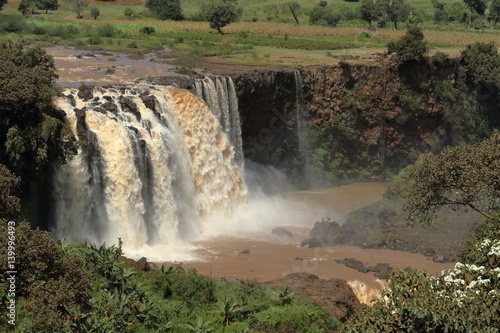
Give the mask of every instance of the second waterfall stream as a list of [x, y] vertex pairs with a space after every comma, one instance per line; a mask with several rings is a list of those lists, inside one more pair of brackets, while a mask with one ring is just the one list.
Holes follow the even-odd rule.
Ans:
[[[78, 154], [69, 162], [56, 170], [53, 192], [55, 196], [54, 218], [56, 223], [53, 231], [57, 238], [65, 238], [69, 241], [114, 244], [121, 238], [126, 253], [130, 255], [148, 253], [151, 258], [163, 259], [165, 253], [151, 254], [148, 249], [166, 247], [171, 250], [182, 245], [184, 240], [195, 239], [203, 232], [203, 222], [214, 215], [230, 215], [236, 206], [246, 201], [247, 191], [240, 171], [242, 167], [241, 134], [239, 120], [229, 106], [224, 109], [223, 114], [214, 115], [205, 102], [188, 91], [169, 86], [149, 86], [128, 88], [94, 88], [89, 95], [74, 89], [63, 92], [63, 97], [56, 98], [56, 105], [65, 112], [69, 123], [79, 142]], [[219, 103], [235, 103], [234, 93], [217, 93], [218, 86], [206, 80], [197, 84], [199, 96], [208, 95], [219, 96]], [[215, 82], [225, 85], [226, 89], [235, 89], [230, 79], [222, 78]]]

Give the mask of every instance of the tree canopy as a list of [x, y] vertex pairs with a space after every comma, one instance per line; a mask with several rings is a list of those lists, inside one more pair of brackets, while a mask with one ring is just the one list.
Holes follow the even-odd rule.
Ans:
[[489, 218], [491, 213], [500, 206], [500, 132], [495, 130], [491, 137], [478, 144], [469, 146], [461, 146], [444, 149], [441, 154], [435, 156], [431, 155], [426, 155], [412, 175], [414, 182], [404, 209], [408, 214], [408, 221], [429, 221], [439, 209], [448, 206], [454, 209], [464, 208], [472, 209]]
[[218, 33], [222, 34], [224, 32], [220, 29], [237, 19], [237, 14], [236, 10], [237, 0], [212, 0], [208, 6], [206, 14], [206, 19], [210, 24], [210, 28], [217, 29]]
[[181, 6], [180, 0], [146, 0], [145, 7], [149, 9], [150, 13], [155, 17], [161, 20], [182, 20], [184, 19]]
[[369, 31], [371, 29], [371, 25], [373, 21], [377, 21], [380, 17], [381, 15], [380, 8], [376, 3], [374, 0], [363, 0], [359, 9], [361, 15], [361, 19], [366, 22], [368, 23], [368, 27]]
[[64, 123], [64, 115], [55, 109], [52, 103], [52, 99], [57, 92], [53, 82], [57, 77], [52, 57], [39, 47], [26, 48], [20, 43], [7, 41], [0, 44], [0, 143], [0, 163], [21, 178], [25, 182], [47, 174], [52, 163], [57, 162], [64, 163], [76, 150], [74, 136]]
[[389, 22], [393, 22], [394, 29], [397, 29], [397, 22], [400, 21], [406, 20], [410, 12], [410, 7], [404, 3], [404, 0], [380, 0], [379, 5], [383, 14]]
[[468, 45], [465, 50], [461, 51], [460, 64], [460, 74], [467, 84], [475, 86], [482, 81], [491, 82], [497, 82], [500, 78], [500, 56], [496, 47], [493, 42], [488, 43], [482, 42], [476, 42], [476, 43]]
[[0, 0], [0, 10], [2, 10], [4, 5], [7, 3], [7, 0]]
[[425, 56], [428, 51], [428, 47], [427, 42], [423, 42], [424, 36], [420, 28], [415, 27], [411, 27], [399, 40], [395, 41], [391, 41], [388, 45], [388, 53], [396, 53], [398, 64], [402, 65], [402, 64], [410, 62], [418, 62], [423, 60]]

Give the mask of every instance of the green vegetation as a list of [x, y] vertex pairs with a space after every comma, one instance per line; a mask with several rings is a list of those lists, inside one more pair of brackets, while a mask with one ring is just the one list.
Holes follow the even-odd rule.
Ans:
[[180, 0], [147, 0], [145, 6], [145, 7], [149, 9], [150, 13], [155, 17], [161, 20], [183, 20], [184, 18], [182, 14], [182, 10]]
[[490, 137], [479, 145], [450, 148], [435, 156], [427, 156], [421, 159], [416, 167], [406, 170], [405, 174], [410, 176], [407, 210], [410, 210], [410, 216], [420, 222], [427, 221], [426, 213], [432, 213], [439, 207], [465, 205], [488, 217], [487, 221], [466, 244], [459, 255], [460, 260], [453, 269], [432, 276], [416, 270], [392, 272], [389, 278], [389, 287], [372, 306], [364, 308], [360, 314], [345, 327], [344, 332], [473, 332], [497, 332], [500, 325], [500, 217], [498, 213], [500, 168], [498, 164], [500, 151], [500, 133], [496, 132]]
[[[137, 332], [155, 332], [168, 330], [174, 332], [239, 332], [250, 329], [265, 332], [293, 331], [298, 332], [321, 332], [341, 327], [340, 323], [332, 318], [328, 310], [298, 297], [287, 291], [279, 292], [249, 279], [233, 282], [218, 281], [199, 274], [194, 270], [186, 271], [181, 265], [163, 266], [158, 270], [149, 272], [134, 271], [123, 263], [121, 245], [108, 247], [87, 245], [79, 246], [62, 242], [54, 243], [49, 232], [31, 229], [27, 223], [19, 223], [16, 230], [17, 242], [16, 254], [18, 259], [17, 302], [18, 317], [16, 323], [18, 331]], [[8, 234], [6, 223], [1, 223], [0, 230], [3, 245]], [[0, 297], [2, 305], [7, 300], [5, 284], [1, 284]], [[6, 261], [6, 247], [0, 248], [0, 260]], [[2, 320], [0, 329], [5, 330], [8, 324]], [[6, 306], [2, 306], [0, 316], [5, 316]], [[290, 305], [293, 296], [294, 306]]]
[[216, 29], [218, 33], [223, 34], [221, 29], [230, 23], [235, 21], [237, 17], [236, 8], [236, 0], [212, 0], [209, 4], [206, 10], [206, 19], [210, 24], [210, 28]]
[[421, 62], [425, 60], [426, 55], [428, 51], [428, 46], [426, 42], [424, 42], [424, 36], [420, 28], [412, 27], [406, 33], [402, 38], [397, 41], [391, 41], [388, 45], [388, 53], [396, 53], [397, 59], [398, 64], [400, 65], [417, 62]]
[[413, 174], [414, 183], [405, 209], [408, 213], [411, 221], [424, 219], [428, 220], [433, 217], [435, 212], [444, 206], [449, 206], [453, 208], [464, 207], [475, 210], [486, 217], [491, 217], [491, 213], [498, 209], [498, 199], [500, 195], [500, 132], [495, 131], [490, 138], [476, 145], [450, 148], [446, 148], [439, 156], [426, 156]]

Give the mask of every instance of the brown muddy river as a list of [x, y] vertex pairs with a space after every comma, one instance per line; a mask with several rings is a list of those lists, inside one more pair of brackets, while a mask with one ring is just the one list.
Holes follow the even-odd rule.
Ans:
[[[249, 233], [249, 237], [241, 236], [227, 236], [221, 235], [212, 237], [207, 240], [194, 242], [198, 248], [195, 253], [199, 260], [182, 263], [184, 268], [196, 268], [199, 272], [217, 278], [224, 278], [231, 280], [242, 278], [256, 279], [262, 282], [276, 279], [293, 272], [306, 272], [315, 274], [324, 279], [339, 278], [351, 281], [359, 287], [364, 285], [368, 288], [358, 292], [362, 298], [363, 294], [372, 293], [382, 288], [382, 284], [374, 277], [373, 273], [361, 273], [336, 262], [335, 260], [353, 257], [369, 265], [375, 265], [379, 263], [387, 263], [398, 270], [408, 267], [425, 270], [429, 273], [437, 273], [453, 267], [453, 263], [437, 263], [422, 255], [401, 251], [382, 249], [364, 249], [353, 246], [334, 246], [319, 248], [299, 247], [300, 240], [308, 237], [308, 233], [316, 221], [325, 216], [337, 221], [345, 214], [375, 202], [381, 198], [387, 187], [387, 183], [360, 183], [332, 188], [284, 193], [278, 197], [286, 200], [285, 213], [282, 209], [283, 221], [277, 221], [279, 217], [271, 216], [270, 227]], [[277, 236], [270, 232], [274, 226], [282, 226], [293, 233], [293, 237]]]

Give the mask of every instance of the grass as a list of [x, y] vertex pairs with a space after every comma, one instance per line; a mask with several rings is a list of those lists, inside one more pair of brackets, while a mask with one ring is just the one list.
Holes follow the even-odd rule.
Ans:
[[[370, 32], [368, 37], [361, 37], [366, 31], [364, 22], [355, 19], [350, 21], [342, 20], [337, 28], [307, 25], [309, 11], [317, 4], [317, 0], [300, 0], [299, 21], [303, 24], [297, 25], [284, 4], [289, 1], [239, 0], [239, 5], [242, 9], [240, 20], [223, 28], [225, 35], [218, 34], [205, 22], [187, 21], [161, 21], [151, 18], [142, 1], [134, 0], [100, 1], [92, 0], [83, 14], [83, 19], [77, 19], [68, 1], [60, 1], [60, 9], [47, 14], [40, 12], [27, 18], [22, 18], [17, 10], [20, 0], [10, 0], [0, 14], [0, 26], [5, 25], [8, 20], [16, 21], [14, 25], [23, 26], [14, 33], [0, 33], [0, 39], [26, 39], [35, 43], [97, 47], [112, 51], [144, 52], [161, 49], [164, 44], [175, 48], [173, 55], [211, 57], [213, 62], [222, 62], [269, 67], [274, 67], [337, 63], [342, 58], [357, 62], [370, 61], [374, 53], [384, 52], [388, 42], [399, 38], [404, 34], [403, 30], [378, 29]], [[438, 49], [452, 55], [458, 54], [458, 50], [473, 42], [479, 41], [500, 43], [500, 33], [496, 30], [474, 31], [459, 25], [438, 26], [433, 24], [433, 8], [430, 0], [406, 0], [424, 18], [423, 31], [434, 53]], [[355, 11], [360, 3], [332, 0], [327, 4], [340, 14]], [[199, 10], [199, 0], [182, 0], [182, 5], [186, 18], [194, 17]], [[90, 15], [90, 8], [99, 8], [101, 14], [96, 21]], [[139, 31], [146, 26], [155, 27], [155, 33], [147, 35]], [[126, 8], [134, 10], [134, 16], [130, 18], [123, 15]], [[137, 48], [126, 47], [135, 44]], [[456, 1], [446, 0], [444, 2], [451, 3]]]

